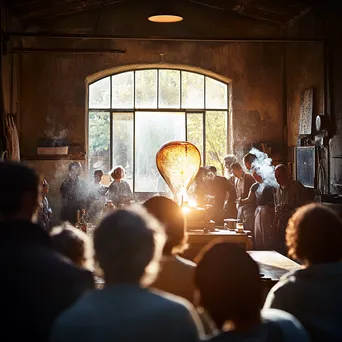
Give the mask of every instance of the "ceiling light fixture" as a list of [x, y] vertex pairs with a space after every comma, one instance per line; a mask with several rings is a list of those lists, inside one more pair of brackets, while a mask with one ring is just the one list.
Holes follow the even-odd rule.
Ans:
[[155, 0], [151, 3], [153, 3], [153, 7], [154, 7], [151, 14], [148, 18], [149, 21], [156, 23], [174, 23], [179, 22], [183, 20], [183, 17], [179, 14], [177, 10], [175, 10], [176, 5], [178, 5], [178, 1], [174, 0]]
[[156, 14], [149, 17], [148, 18], [149, 21], [157, 23], [172, 23], [179, 22], [183, 20], [183, 17], [173, 14]]

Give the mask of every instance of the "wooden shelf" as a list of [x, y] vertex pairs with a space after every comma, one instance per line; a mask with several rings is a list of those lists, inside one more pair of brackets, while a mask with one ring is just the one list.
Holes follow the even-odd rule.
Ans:
[[67, 154], [69, 155], [43, 155], [25, 156], [21, 156], [21, 160], [25, 161], [26, 160], [35, 160], [39, 161], [40, 160], [85, 160], [85, 154], [81, 154], [73, 155]]

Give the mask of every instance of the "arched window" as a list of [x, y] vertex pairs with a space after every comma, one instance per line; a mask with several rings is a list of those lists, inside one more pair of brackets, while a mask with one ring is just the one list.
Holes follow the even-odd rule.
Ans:
[[166, 185], [159, 175], [156, 167], [155, 158], [156, 153], [163, 144], [172, 140], [186, 140], [195, 144], [201, 152], [203, 165], [215, 165], [219, 174], [224, 172], [222, 162], [227, 149], [228, 107], [228, 88], [227, 84], [207, 76], [189, 71], [170, 69], [143, 69], [124, 72], [103, 78], [89, 85], [88, 120], [88, 163], [90, 171], [100, 168], [107, 172], [115, 165], [122, 165], [126, 171], [126, 179], [130, 184], [134, 192], [162, 192], [166, 190]]

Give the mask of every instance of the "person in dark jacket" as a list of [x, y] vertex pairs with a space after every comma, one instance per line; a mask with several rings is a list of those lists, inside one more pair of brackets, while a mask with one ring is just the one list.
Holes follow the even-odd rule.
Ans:
[[259, 273], [259, 266], [245, 250], [236, 244], [227, 243], [220, 240], [207, 244], [195, 259], [197, 265], [194, 279], [198, 304], [212, 321], [212, 328], [217, 335], [207, 341], [215, 342], [309, 342], [308, 334], [297, 319], [289, 313], [279, 310], [261, 310], [263, 299], [263, 289], [262, 280]]
[[93, 280], [91, 272], [76, 267], [51, 249], [49, 234], [33, 221], [37, 219], [37, 212], [39, 204], [39, 186], [41, 182], [35, 171], [19, 163], [9, 162], [0, 162], [0, 228], [1, 232], [0, 247], [0, 257], [1, 279], [0, 286], [1, 306], [4, 314], [0, 322], [0, 341], [23, 341], [28, 340], [37, 342], [48, 341], [50, 328], [56, 317], [70, 306], [88, 290], [93, 289]]
[[78, 162], [73, 162], [68, 165], [69, 174], [62, 183], [60, 189], [61, 199], [62, 203], [61, 214], [61, 221], [69, 221], [73, 226], [76, 222], [77, 210], [82, 210], [86, 208], [88, 194], [87, 191], [87, 187], [85, 182], [79, 178], [82, 170], [81, 164]]
[[[223, 225], [224, 218], [237, 218], [236, 199], [236, 191], [234, 186], [227, 178], [217, 175], [215, 171], [211, 166], [208, 170], [207, 184], [208, 193], [214, 197], [214, 213], [213, 220], [219, 225]], [[226, 200], [227, 196], [229, 198]]]
[[271, 308], [285, 310], [298, 318], [310, 335], [312, 342], [336, 342], [341, 341], [342, 296], [341, 294], [342, 282], [342, 220], [336, 213], [327, 207], [316, 203], [312, 203], [299, 208], [289, 220], [286, 231], [286, 241], [290, 257], [301, 262], [303, 266], [301, 270], [292, 271], [282, 277], [269, 293], [264, 305], [266, 309]]

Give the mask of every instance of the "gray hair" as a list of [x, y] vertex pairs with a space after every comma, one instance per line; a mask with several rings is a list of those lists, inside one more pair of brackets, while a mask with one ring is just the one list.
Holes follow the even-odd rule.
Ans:
[[232, 154], [229, 154], [224, 157], [224, 161], [228, 160], [232, 162], [230, 163], [235, 163], [237, 160], [236, 156]]
[[163, 227], [160, 223], [141, 206], [131, 206], [129, 208], [113, 212], [104, 218], [94, 233], [94, 242], [96, 257], [98, 262], [104, 273], [106, 281], [118, 283], [120, 282], [139, 283], [143, 286], [148, 286], [153, 283], [157, 276], [159, 269], [159, 263], [166, 238]]

